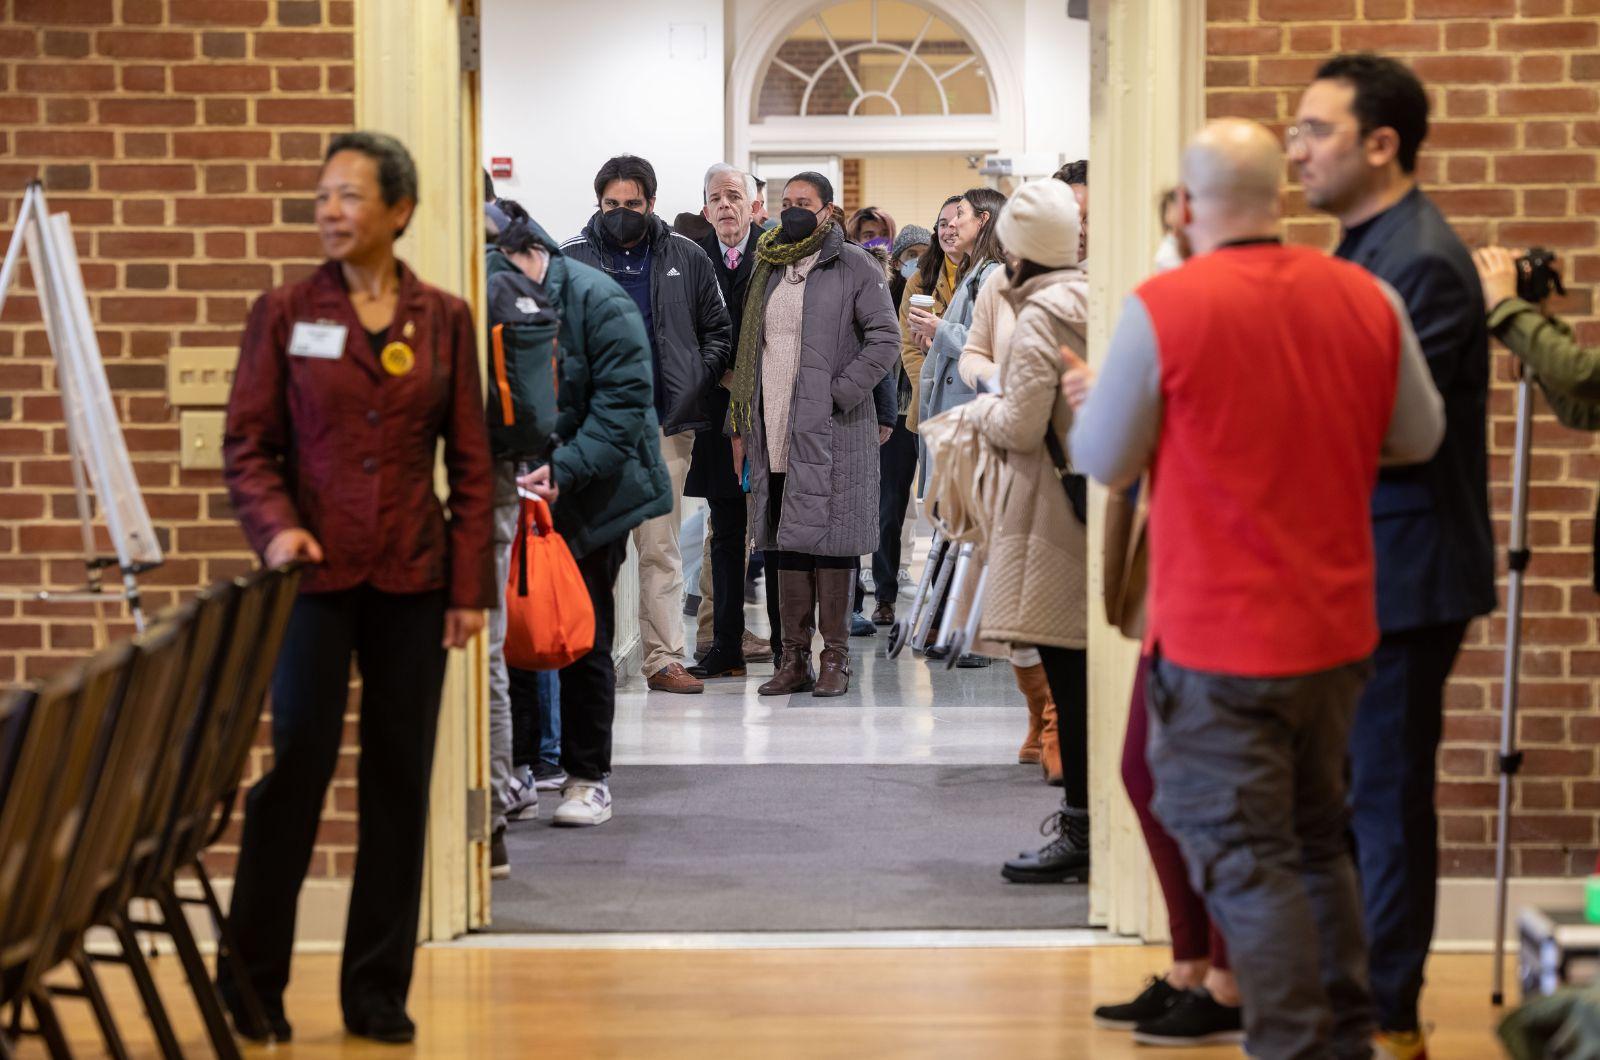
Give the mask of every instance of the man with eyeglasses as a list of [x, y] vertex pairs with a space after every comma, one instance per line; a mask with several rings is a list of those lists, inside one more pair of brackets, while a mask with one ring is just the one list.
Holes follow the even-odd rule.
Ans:
[[1393, 287], [1403, 299], [1446, 409], [1444, 441], [1430, 462], [1382, 471], [1372, 501], [1381, 642], [1374, 656], [1375, 672], [1360, 702], [1351, 737], [1351, 811], [1369, 940], [1371, 985], [1377, 1004], [1380, 1054], [1409, 1060], [1426, 1055], [1416, 1010], [1434, 923], [1438, 861], [1434, 793], [1445, 687], [1469, 621], [1495, 607], [1493, 542], [1488, 511], [1485, 432], [1489, 366], [1483, 295], [1471, 255], [1416, 181], [1417, 152], [1428, 131], [1428, 99], [1416, 75], [1394, 59], [1365, 53], [1338, 56], [1325, 63], [1305, 93], [1287, 137], [1288, 156], [1296, 164], [1309, 204], [1340, 219], [1343, 232], [1336, 255], [1363, 266]]
[[650, 162], [630, 154], [608, 159], [593, 180], [598, 209], [581, 234], [561, 246], [562, 253], [577, 261], [600, 269], [621, 285], [638, 307], [651, 342], [655, 406], [661, 429], [660, 448], [672, 482], [673, 511], [651, 520], [633, 530], [640, 568], [640, 617], [644, 675], [651, 690], [679, 694], [701, 694], [705, 686], [683, 666], [685, 650], [681, 608], [683, 581], [679, 537], [683, 491], [696, 432], [713, 426], [712, 390], [734, 364], [730, 319], [709, 258], [696, 242], [674, 232], [654, 211], [658, 179]]

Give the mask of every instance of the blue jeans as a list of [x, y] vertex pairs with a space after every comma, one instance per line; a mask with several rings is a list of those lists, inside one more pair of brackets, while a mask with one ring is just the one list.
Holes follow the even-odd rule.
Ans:
[[513, 668], [509, 670], [512, 730], [512, 759], [515, 766], [543, 767], [547, 771], [560, 766], [561, 728], [559, 671], [526, 671]]

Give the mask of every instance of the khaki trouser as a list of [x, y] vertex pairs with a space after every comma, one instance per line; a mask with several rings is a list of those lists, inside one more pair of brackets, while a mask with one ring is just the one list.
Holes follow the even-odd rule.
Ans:
[[671, 482], [672, 508], [669, 513], [647, 521], [632, 531], [633, 541], [639, 557], [640, 595], [639, 610], [643, 656], [642, 674], [649, 677], [674, 663], [683, 662], [684, 644], [682, 613], [683, 595], [682, 561], [679, 545], [682, 511], [682, 493], [693, 447], [693, 431], [660, 438], [660, 448]]

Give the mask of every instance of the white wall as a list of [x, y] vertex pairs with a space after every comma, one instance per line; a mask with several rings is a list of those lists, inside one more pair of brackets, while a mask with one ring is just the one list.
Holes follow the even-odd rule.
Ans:
[[576, 234], [594, 210], [593, 175], [607, 158], [626, 151], [650, 160], [659, 179], [657, 210], [669, 221], [677, 212], [701, 208], [703, 171], [724, 152], [724, 0], [615, 0], [607, 5], [561, 0], [485, 0], [482, 8], [484, 157], [511, 156], [515, 166], [513, 179], [495, 181], [498, 194], [518, 200], [559, 241]]
[[1026, 104], [1024, 120], [1027, 151], [1061, 153], [1068, 160], [1089, 157], [1089, 128], [1090, 54], [1088, 21], [1067, 19], [1064, 0], [1027, 0], [1017, 5], [1024, 8], [1023, 37], [1015, 44], [1023, 65]]

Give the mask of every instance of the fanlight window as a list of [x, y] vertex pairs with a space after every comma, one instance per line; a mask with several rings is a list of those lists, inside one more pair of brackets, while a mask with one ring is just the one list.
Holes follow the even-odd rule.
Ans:
[[964, 33], [934, 13], [904, 0], [851, 0], [828, 7], [796, 27], [775, 54], [762, 81], [754, 118], [841, 116], [936, 116], [992, 114], [995, 110], [989, 78], [978, 53]]

